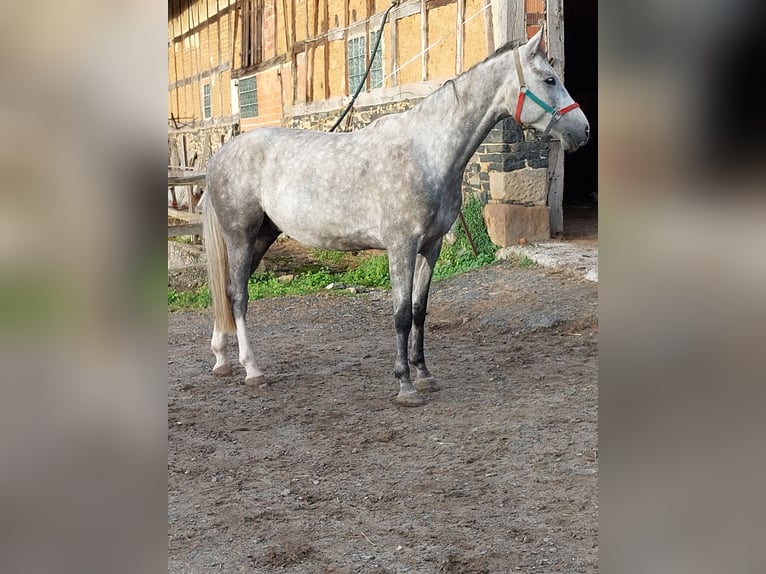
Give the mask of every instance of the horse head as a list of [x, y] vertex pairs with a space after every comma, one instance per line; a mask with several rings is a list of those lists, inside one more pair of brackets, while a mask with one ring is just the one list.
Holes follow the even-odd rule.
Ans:
[[585, 115], [570, 95], [558, 75], [550, 64], [540, 45], [543, 34], [542, 28], [525, 44], [515, 49], [507, 57], [512, 57], [512, 77], [516, 77], [516, 82], [507, 82], [506, 105], [510, 113], [520, 125], [542, 132], [544, 138], [559, 139], [564, 150], [573, 151], [585, 144], [589, 138], [589, 124]]

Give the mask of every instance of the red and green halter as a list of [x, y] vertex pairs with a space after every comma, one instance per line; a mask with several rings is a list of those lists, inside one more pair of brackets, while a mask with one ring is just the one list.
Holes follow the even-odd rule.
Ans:
[[522, 69], [518, 48], [514, 48], [514, 53], [517, 75], [519, 83], [519, 94], [516, 109], [514, 116], [516, 123], [522, 126], [521, 115], [524, 103], [527, 97], [537, 104], [547, 113], [551, 115], [551, 119], [543, 133], [543, 137], [547, 137], [554, 124], [560, 120], [563, 115], [581, 106], [575, 102], [563, 108], [559, 109], [554, 108], [538, 97], [532, 91], [527, 88]]

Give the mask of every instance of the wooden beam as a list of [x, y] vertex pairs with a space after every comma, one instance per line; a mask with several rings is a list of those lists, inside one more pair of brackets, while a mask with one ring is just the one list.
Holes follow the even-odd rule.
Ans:
[[[236, 3], [232, 3], [231, 5], [219, 10], [217, 14], [207, 22], [204, 24], [199, 24], [194, 27], [189, 29], [185, 32], [179, 33], [180, 34], [173, 33], [173, 40], [179, 42], [197, 32], [202, 26], [206, 26], [210, 22], [222, 19], [224, 16], [228, 16], [230, 11], [236, 10]], [[177, 5], [181, 0], [169, 0]], [[180, 18], [180, 7], [177, 11], [177, 18]]]
[[517, 40], [522, 41], [526, 39], [526, 23], [525, 0], [498, 0], [499, 9], [497, 15], [497, 27], [494, 31], [495, 39], [495, 47], [498, 48], [510, 41]]
[[456, 74], [461, 74], [463, 71], [464, 50], [465, 28], [464, 24], [465, 20], [465, 0], [457, 0], [457, 10], [456, 33]]
[[546, 51], [549, 58], [552, 58], [552, 65], [561, 79], [562, 83], [564, 82], [564, 67], [565, 69], [564, 43], [563, 0], [548, 0], [546, 20]]
[[205, 172], [180, 172], [173, 172], [168, 174], [168, 186], [181, 185], [190, 185], [205, 184]]
[[328, 99], [330, 96], [330, 88], [329, 73], [330, 61], [329, 39], [326, 33], [329, 29], [329, 4], [328, 0], [323, 0], [323, 24], [321, 29], [324, 34], [323, 48], [324, 52], [324, 100]]
[[236, 67], [236, 60], [235, 56], [236, 52], [236, 42], [238, 27], [240, 8], [240, 2], [236, 2], [233, 13], [234, 15], [234, 20], [232, 28], [233, 29], [231, 43], [232, 52], [231, 65], [232, 69]]
[[[397, 36], [398, 32], [398, 20], [394, 17], [390, 24], [390, 49], [391, 81], [391, 87], [399, 85], [398, 76], [398, 63], [397, 44], [398, 40]], [[394, 9], [391, 14], [393, 15], [397, 10]]]
[[[292, 50], [292, 40], [290, 32], [290, 25], [288, 15], [287, 0], [281, 0], [283, 16], [284, 31], [285, 35], [286, 53], [290, 54]], [[277, 38], [278, 42], [278, 36], [274, 36]]]
[[168, 210], [168, 216], [174, 218], [182, 220], [188, 223], [197, 224], [201, 224], [201, 214], [197, 213], [191, 213], [169, 207]]
[[[176, 16], [170, 21], [172, 39], [171, 43], [173, 51], [173, 65], [175, 80], [178, 81], [178, 67], [177, 48], [177, 44], [175, 38], [175, 26]], [[180, 116], [180, 103], [179, 94], [180, 90], [176, 87], [175, 92], [176, 108], [175, 110], [177, 115]], [[172, 0], [172, 2], [174, 5], [177, 0]]]
[[420, 10], [421, 18], [421, 81], [427, 81], [428, 77], [428, 16], [428, 6], [427, 0], [421, 0]]
[[495, 50], [493, 22], [493, 15], [492, 11], [491, 0], [484, 0], [484, 5], [485, 9], [484, 14], [484, 26], [487, 49], [487, 55], [491, 55]]
[[348, 31], [350, 23], [350, 13], [349, 0], [344, 0], [344, 4], [343, 8], [344, 12], [343, 18], [344, 18], [342, 25], [344, 26], [343, 36], [344, 54], [345, 62], [343, 68], [345, 70], [343, 82], [344, 87], [343, 92], [346, 96], [350, 96], [350, 88], [348, 66], [348, 59], [347, 55], [348, 49]]

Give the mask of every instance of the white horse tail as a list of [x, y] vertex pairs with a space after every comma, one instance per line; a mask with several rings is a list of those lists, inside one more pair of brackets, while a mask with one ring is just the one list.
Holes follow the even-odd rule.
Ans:
[[204, 194], [201, 202], [202, 212], [204, 246], [206, 251], [208, 283], [212, 299], [214, 317], [216, 329], [222, 333], [235, 332], [236, 328], [232, 312], [231, 305], [226, 289], [228, 281], [228, 261], [226, 245], [222, 235], [219, 221], [211, 201], [206, 198], [208, 194]]

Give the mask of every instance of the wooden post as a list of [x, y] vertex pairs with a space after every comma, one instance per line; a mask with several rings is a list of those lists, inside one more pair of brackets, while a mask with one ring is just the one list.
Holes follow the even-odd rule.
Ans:
[[[550, 210], [550, 229], [552, 235], [563, 233], [563, 206], [564, 184], [564, 154], [561, 150], [559, 141], [551, 141], [548, 162], [548, 206]], [[564, 82], [564, 40], [563, 17], [563, 0], [548, 0], [547, 6], [546, 39], [546, 50], [554, 68]]]
[[548, 178], [548, 193], [547, 200], [549, 211], [550, 233], [554, 236], [563, 232], [563, 197], [564, 155], [559, 141], [554, 140], [550, 142], [548, 161], [547, 180]]

